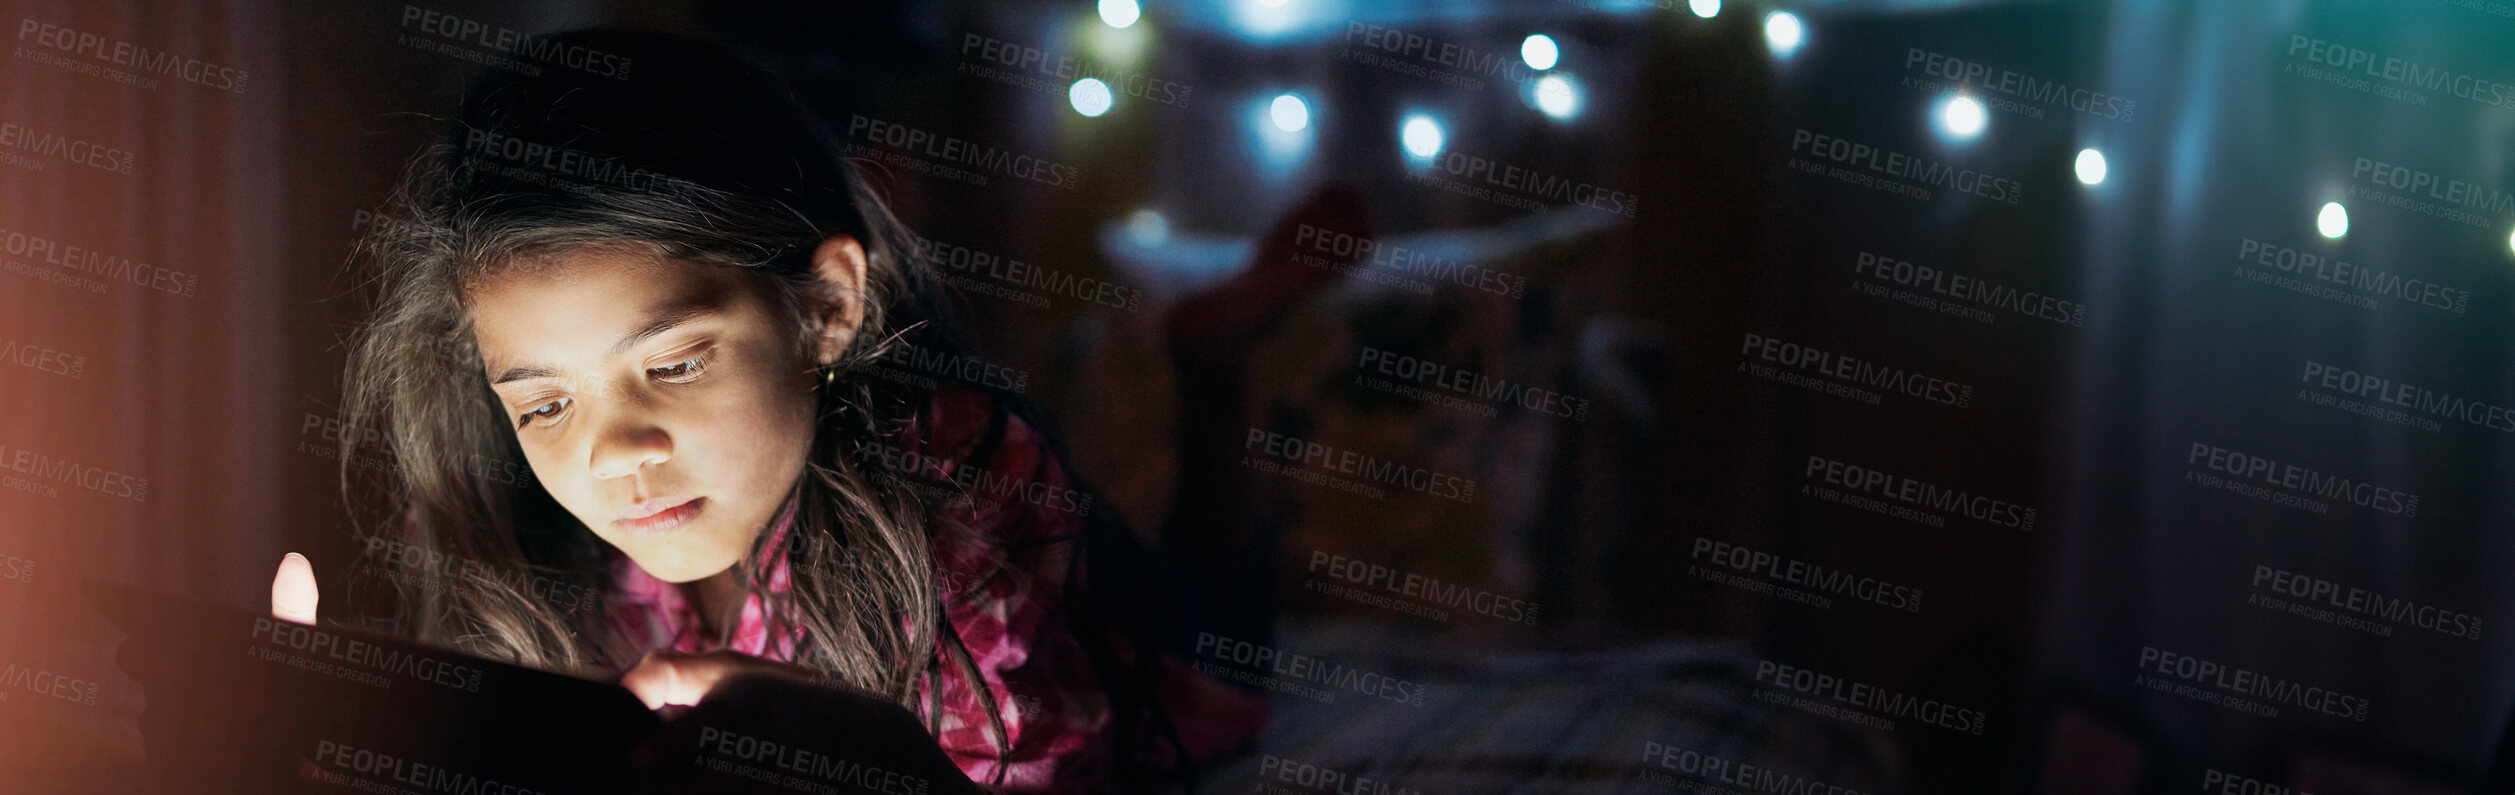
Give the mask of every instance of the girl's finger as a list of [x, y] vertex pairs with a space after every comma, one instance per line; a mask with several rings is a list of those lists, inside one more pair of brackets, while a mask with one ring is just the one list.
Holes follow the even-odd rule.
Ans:
[[283, 557], [272, 585], [271, 595], [272, 613], [277, 618], [304, 624], [314, 624], [316, 620], [319, 592], [310, 562], [302, 555], [292, 552]]
[[724, 676], [727, 667], [723, 658], [707, 655], [694, 655], [666, 650], [656, 650], [646, 655], [637, 666], [623, 676], [621, 683], [651, 709], [659, 709], [667, 705], [696, 705], [719, 678]]

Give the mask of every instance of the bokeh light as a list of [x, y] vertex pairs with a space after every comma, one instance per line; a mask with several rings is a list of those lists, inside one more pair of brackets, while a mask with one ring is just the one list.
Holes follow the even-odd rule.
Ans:
[[1415, 158], [1428, 159], [1437, 155], [1445, 144], [1446, 135], [1440, 124], [1428, 115], [1417, 113], [1407, 116], [1400, 127], [1401, 142], [1405, 150]]
[[1069, 90], [1069, 101], [1076, 112], [1088, 117], [1097, 117], [1106, 113], [1114, 105], [1114, 97], [1108, 86], [1101, 80], [1094, 78], [1085, 78], [1074, 83]]
[[1525, 63], [1533, 69], [1542, 71], [1553, 68], [1558, 62], [1560, 53], [1557, 43], [1549, 36], [1541, 34], [1529, 35], [1523, 42], [1521, 48], [1521, 55]]

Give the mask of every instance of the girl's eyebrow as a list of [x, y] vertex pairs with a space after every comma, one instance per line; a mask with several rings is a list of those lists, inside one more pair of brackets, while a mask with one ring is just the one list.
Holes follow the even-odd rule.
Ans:
[[555, 371], [535, 366], [520, 366], [509, 369], [490, 382], [492, 386], [500, 385], [514, 381], [541, 378], [555, 377]]
[[[705, 295], [680, 304], [657, 314], [649, 323], [620, 340], [606, 354], [606, 358], [617, 357], [640, 342], [663, 333], [697, 318], [713, 313], [722, 308], [722, 297], [717, 295]], [[526, 364], [509, 368], [490, 382], [492, 386], [528, 379], [556, 377], [557, 373], [554, 369], [537, 365]]]
[[623, 338], [606, 353], [606, 358], [616, 357], [640, 342], [669, 330], [698, 317], [717, 311], [722, 303], [718, 296], [710, 295], [687, 302], [659, 314], [645, 326]]

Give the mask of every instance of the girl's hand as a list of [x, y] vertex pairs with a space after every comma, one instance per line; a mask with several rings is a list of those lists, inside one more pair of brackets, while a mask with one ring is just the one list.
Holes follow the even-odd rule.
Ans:
[[274, 617], [303, 624], [315, 624], [320, 593], [309, 560], [298, 553], [290, 552], [283, 557], [272, 585], [271, 598], [271, 610]]
[[[745, 656], [727, 651], [695, 655], [660, 652], [684, 662], [710, 656], [734, 666], [708, 690], [703, 704], [667, 713], [660, 728], [631, 758], [636, 777], [649, 788], [637, 792], [707, 795], [723, 793], [795, 793], [794, 779], [810, 781], [814, 789], [859, 792], [914, 792], [929, 795], [985, 795], [939, 745], [914, 713], [884, 699], [838, 685], [810, 686], [773, 663], [746, 657], [766, 667], [753, 667], [733, 660]], [[809, 760], [814, 773], [787, 773], [798, 760]], [[829, 771], [851, 771], [836, 778]]]
[[635, 694], [651, 709], [659, 709], [667, 705], [698, 705], [720, 681], [741, 674], [766, 674], [789, 679], [801, 684], [819, 684], [821, 677], [810, 669], [721, 649], [702, 653], [687, 653], [669, 650], [651, 651], [621, 679], [621, 684]]
[[768, 757], [786, 758], [779, 748], [848, 762], [843, 766], [885, 783], [876, 791], [906, 791], [940, 795], [984, 795], [943, 751], [913, 713], [882, 698], [829, 682], [812, 670], [726, 650], [695, 653], [659, 650], [649, 653], [621, 682], [652, 708], [687, 705], [664, 713], [664, 724], [631, 759], [657, 793], [789, 793], [795, 790], [753, 776], [723, 773], [726, 763], [754, 772], [770, 769], [762, 756], [750, 753], [764, 748]]

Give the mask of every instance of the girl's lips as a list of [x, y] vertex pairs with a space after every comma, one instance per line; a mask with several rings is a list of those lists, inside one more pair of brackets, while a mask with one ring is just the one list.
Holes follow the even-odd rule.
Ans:
[[698, 514], [704, 506], [706, 497], [694, 497], [658, 510], [651, 504], [632, 507], [623, 518], [614, 521], [614, 525], [626, 535], [644, 537], [668, 533], [686, 524]]

